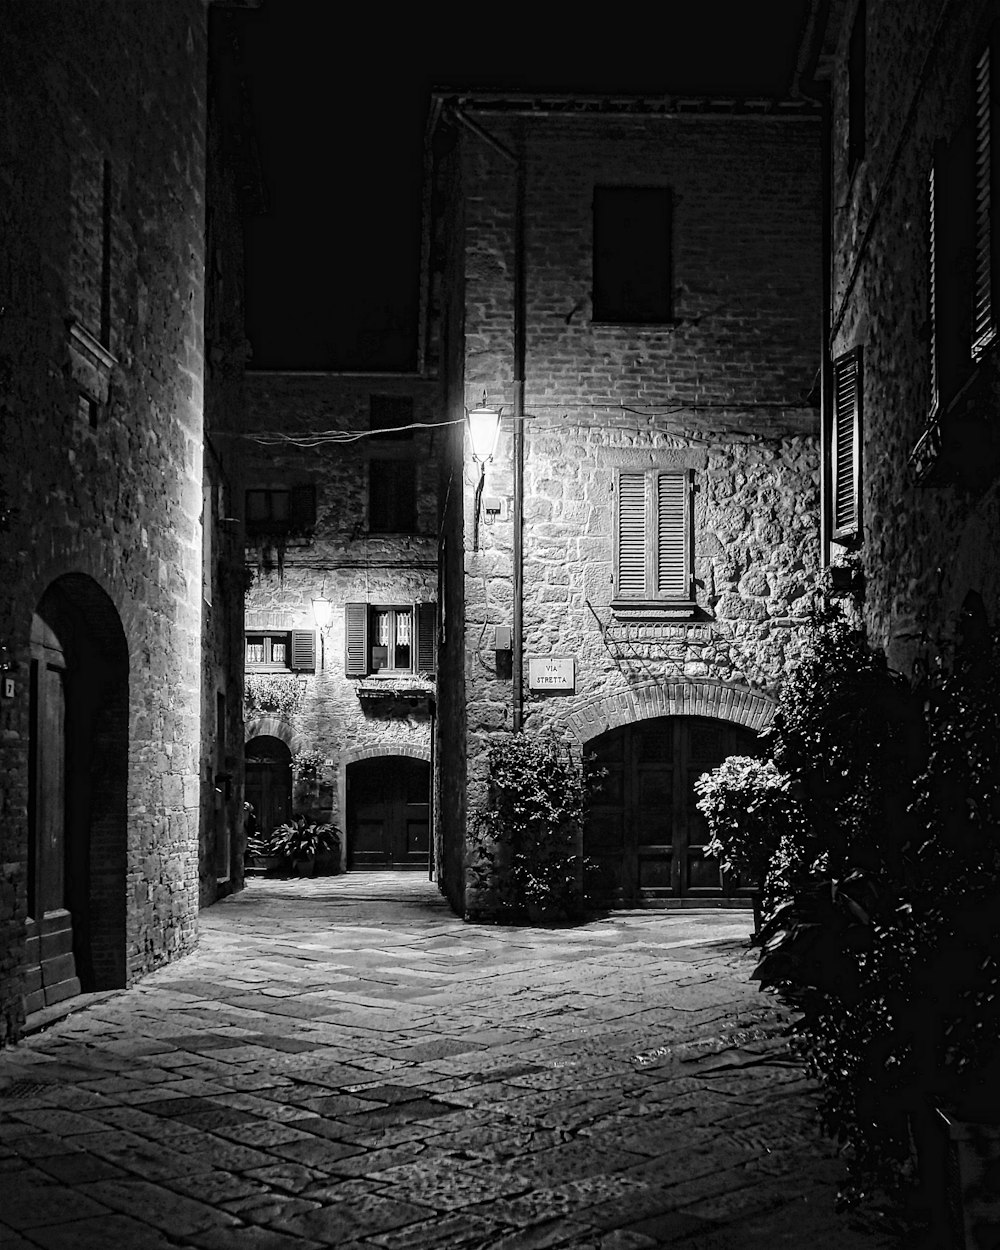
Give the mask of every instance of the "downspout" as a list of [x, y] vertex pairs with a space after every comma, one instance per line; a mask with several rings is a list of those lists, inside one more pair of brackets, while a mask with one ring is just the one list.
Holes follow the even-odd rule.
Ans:
[[514, 366], [513, 499], [513, 615], [512, 648], [512, 728], [515, 733], [521, 732], [523, 723], [523, 547], [524, 449], [524, 399], [526, 352], [525, 247], [525, 130], [522, 122], [519, 129], [517, 159], [515, 170], [513, 309]]

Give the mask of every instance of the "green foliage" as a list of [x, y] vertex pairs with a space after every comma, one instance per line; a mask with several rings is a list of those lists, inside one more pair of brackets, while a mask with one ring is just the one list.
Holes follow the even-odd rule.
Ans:
[[517, 734], [495, 742], [489, 750], [489, 806], [475, 813], [471, 824], [468, 868], [474, 885], [493, 894], [502, 912], [519, 914], [529, 907], [552, 908], [567, 916], [581, 915], [586, 905], [585, 875], [587, 868], [581, 850], [587, 792], [582, 768], [565, 744], [552, 737], [533, 737]]
[[272, 853], [282, 856], [294, 862], [310, 859], [322, 853], [335, 854], [339, 851], [340, 843], [339, 831], [333, 824], [311, 822], [303, 815], [277, 827], [272, 834]]
[[733, 755], [697, 780], [694, 787], [699, 797], [697, 806], [706, 818], [711, 836], [705, 852], [719, 859], [724, 872], [735, 874], [751, 885], [762, 884], [769, 865], [783, 835], [802, 824], [802, 816], [790, 778], [779, 771], [772, 760]]
[[245, 680], [244, 699], [247, 711], [251, 713], [270, 713], [289, 719], [297, 712], [301, 703], [303, 687], [296, 677], [277, 674], [248, 674]]

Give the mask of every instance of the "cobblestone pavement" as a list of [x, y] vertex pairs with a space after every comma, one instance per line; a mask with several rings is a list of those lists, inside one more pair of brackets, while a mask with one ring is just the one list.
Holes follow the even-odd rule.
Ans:
[[202, 914], [200, 949], [125, 991], [94, 998], [66, 1018], [0, 1054], [0, 1245], [11, 1250], [164, 1250], [168, 1247], [249, 1250], [480, 1248], [484, 1250], [628, 1250], [665, 1245], [694, 1250], [767, 1247], [852, 1250], [889, 1244], [879, 1234], [854, 1228], [833, 1206], [840, 1165], [813, 1125], [813, 1087], [784, 1051], [782, 1010], [751, 983], [747, 912], [616, 913], [579, 927], [546, 929], [464, 925], [420, 874], [366, 874], [314, 880], [259, 880]]

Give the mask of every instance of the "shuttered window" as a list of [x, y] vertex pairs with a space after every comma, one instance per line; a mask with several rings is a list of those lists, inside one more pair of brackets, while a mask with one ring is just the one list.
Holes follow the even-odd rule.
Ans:
[[937, 144], [927, 191], [928, 248], [928, 327], [930, 331], [930, 413], [933, 418], [946, 409], [969, 377], [975, 352], [974, 324], [978, 315], [975, 305], [978, 262], [976, 251], [978, 230], [975, 199], [976, 133], [969, 117], [956, 130], [948, 142]]
[[433, 673], [436, 667], [436, 604], [420, 603], [407, 606], [350, 603], [345, 606], [345, 675], [360, 676], [381, 672], [416, 672]]
[[972, 355], [976, 360], [997, 335], [998, 269], [999, 262], [997, 237], [998, 193], [995, 181], [1000, 175], [1000, 160], [993, 149], [999, 138], [993, 115], [994, 80], [997, 71], [996, 52], [996, 31], [994, 31], [976, 63], [974, 85], [974, 112], [975, 252], [972, 309]]
[[621, 470], [617, 476], [615, 520], [615, 598], [623, 602], [673, 602], [686, 604], [691, 602], [691, 481], [689, 471]]
[[316, 638], [314, 630], [292, 630], [290, 636], [290, 666], [293, 670], [302, 671], [314, 671], [316, 666]]
[[834, 538], [842, 542], [858, 536], [860, 524], [860, 465], [862, 356], [860, 347], [834, 361], [834, 401], [835, 405], [831, 454], [832, 476], [830, 505]]

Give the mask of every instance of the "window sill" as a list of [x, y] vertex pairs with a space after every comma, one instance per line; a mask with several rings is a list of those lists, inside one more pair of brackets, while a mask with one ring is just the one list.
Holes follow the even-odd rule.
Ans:
[[249, 664], [244, 666], [244, 672], [248, 674], [273, 674], [271, 675], [291, 674], [295, 671], [286, 666], [278, 665], [255, 665]]
[[384, 675], [371, 675], [364, 677], [357, 682], [356, 693], [360, 700], [395, 700], [419, 702], [435, 696], [435, 682], [415, 677], [412, 673], [401, 671]]
[[907, 462], [914, 479], [920, 486], [935, 487], [951, 486], [978, 492], [987, 488], [1000, 471], [1000, 439], [993, 418], [993, 393], [994, 369], [989, 363], [992, 353], [986, 352], [947, 406], [936, 405], [928, 415], [924, 430], [911, 452]]
[[612, 612], [617, 619], [640, 620], [659, 620], [670, 619], [687, 620], [694, 619], [698, 614], [698, 605], [693, 601], [650, 601], [614, 600], [611, 604]]
[[616, 328], [657, 330], [658, 329], [675, 329], [684, 324], [684, 318], [668, 318], [652, 320], [636, 320], [601, 318], [591, 318], [590, 324], [595, 327], [609, 327]]

